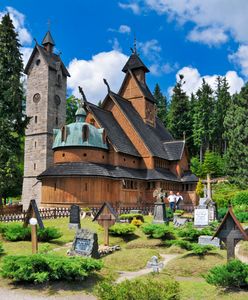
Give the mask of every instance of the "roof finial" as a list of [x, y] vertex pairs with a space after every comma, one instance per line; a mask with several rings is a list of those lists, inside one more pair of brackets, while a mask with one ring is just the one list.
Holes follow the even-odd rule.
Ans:
[[136, 35], [134, 32], [134, 38], [133, 49], [131, 46], [130, 48], [132, 52], [132, 54], [137, 54], [137, 44]]
[[87, 103], [87, 100], [83, 90], [82, 87], [78, 86], [79, 92], [80, 93], [82, 97], [82, 101], [79, 102], [83, 105], [82, 106]]
[[106, 79], [103, 79], [104, 84], [107, 86], [108, 92], [109, 94], [110, 90], [110, 87]]

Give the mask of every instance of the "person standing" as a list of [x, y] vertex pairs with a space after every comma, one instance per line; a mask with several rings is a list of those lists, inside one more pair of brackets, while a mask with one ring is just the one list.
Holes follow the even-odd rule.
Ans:
[[183, 199], [182, 194], [181, 196], [179, 192], [177, 192], [176, 197], [176, 209], [180, 209], [179, 208], [181, 201], [183, 201]]
[[176, 196], [173, 191], [170, 191], [169, 194], [168, 198], [167, 198], [169, 202], [170, 208], [173, 212], [175, 210]]

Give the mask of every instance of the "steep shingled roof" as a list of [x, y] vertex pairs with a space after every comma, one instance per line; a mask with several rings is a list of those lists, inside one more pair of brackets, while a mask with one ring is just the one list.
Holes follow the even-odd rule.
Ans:
[[42, 45], [50, 44], [54, 46], [55, 46], [55, 43], [50, 32], [51, 31], [47, 31], [47, 32], [44, 38], [43, 37]]
[[100, 108], [95, 105], [91, 103], [87, 102], [87, 104], [95, 117], [102, 127], [106, 130], [107, 136], [112, 144], [116, 149], [118, 151], [127, 154], [135, 156], [140, 156], [138, 152], [135, 147], [130, 140], [118, 123], [111, 112]]
[[109, 165], [103, 164], [92, 163], [80, 162], [74, 162], [72, 163], [61, 163], [55, 164], [47, 169], [36, 178], [40, 179], [46, 177], [75, 177], [79, 176], [92, 177], [103, 177], [117, 179], [123, 179], [146, 180], [164, 180], [176, 182], [181, 182], [173, 173], [168, 170], [157, 168], [159, 169], [135, 169], [118, 166]]
[[37, 44], [36, 44], [31, 55], [27, 64], [24, 70], [24, 73], [28, 75], [28, 72], [31, 65], [34, 57], [36, 53], [37, 50], [41, 56], [42, 56], [49, 68], [56, 70], [56, 63], [60, 63], [61, 65], [62, 71], [64, 75], [70, 77], [70, 75], [68, 71], [64, 65], [59, 55], [54, 54], [56, 53], [51, 53], [47, 52], [44, 48]]
[[[168, 159], [168, 155], [164, 147], [163, 142], [171, 141], [172, 138], [165, 128], [163, 128], [160, 122], [156, 122], [156, 126], [153, 127], [145, 123], [144, 122], [138, 113], [132, 105], [131, 102], [112, 92], [109, 94], [121, 109], [133, 126], [137, 132], [141, 137], [143, 141], [153, 156], [160, 157], [158, 158]], [[178, 156], [177, 154], [174, 160], [178, 160]], [[173, 157], [169, 157], [171, 161]]]
[[150, 72], [148, 68], [145, 65], [140, 58], [137, 53], [132, 53], [127, 62], [123, 68], [122, 70], [125, 74], [128, 70], [132, 70], [141, 68], [146, 72]]
[[166, 153], [167, 157], [167, 160], [173, 161], [175, 160], [179, 160], [183, 157], [182, 156], [184, 149], [185, 145], [185, 141], [168, 141], [170, 142], [165, 142], [163, 143], [164, 149]]

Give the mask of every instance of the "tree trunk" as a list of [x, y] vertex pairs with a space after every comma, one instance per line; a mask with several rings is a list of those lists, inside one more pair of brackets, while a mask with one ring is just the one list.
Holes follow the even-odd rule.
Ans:
[[202, 165], [203, 157], [203, 148], [201, 143], [200, 150], [200, 162]]

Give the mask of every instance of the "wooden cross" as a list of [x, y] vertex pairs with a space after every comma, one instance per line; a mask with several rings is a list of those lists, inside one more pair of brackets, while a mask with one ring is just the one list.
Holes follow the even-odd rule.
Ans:
[[227, 260], [229, 260], [233, 258], [235, 258], [235, 247], [237, 243], [241, 240], [248, 240], [248, 236], [246, 232], [244, 230], [234, 214], [231, 207], [230, 206], [222, 222], [213, 237], [213, 238], [217, 236], [222, 241], [226, 244], [227, 252]]
[[104, 229], [104, 245], [107, 246], [109, 245], [109, 228], [116, 223], [117, 215], [114, 210], [109, 203], [105, 202], [99, 210], [96, 215], [93, 221], [97, 220], [99, 225], [101, 225]]

